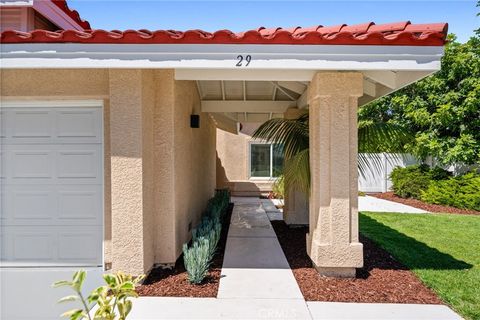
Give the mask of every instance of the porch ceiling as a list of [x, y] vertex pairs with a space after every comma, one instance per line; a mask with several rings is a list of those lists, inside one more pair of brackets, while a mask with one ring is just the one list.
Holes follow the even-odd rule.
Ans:
[[[222, 124], [227, 119], [237, 122], [263, 122], [273, 118], [282, 118], [285, 111], [291, 107], [308, 108], [307, 100], [309, 81], [296, 80], [292, 81], [276, 81], [238, 80], [234, 74], [230, 77], [221, 72], [227, 80], [196, 80], [199, 95], [201, 99], [201, 111], [217, 115], [217, 121]], [[363, 82], [364, 94], [359, 100], [360, 106], [368, 103], [429, 75], [433, 71], [363, 71], [364, 80]], [[208, 70], [208, 79], [215, 75], [215, 70]], [[235, 132], [235, 126], [228, 124], [229, 131]], [[196, 78], [191, 73], [190, 77]], [[183, 76], [187, 75], [182, 71]]]
[[283, 113], [290, 107], [296, 107], [298, 101], [303, 93], [307, 90], [308, 82], [292, 81], [256, 81], [234, 80], [198, 80], [197, 85], [198, 91], [202, 101], [201, 112], [220, 113], [233, 120], [240, 122], [263, 122], [272, 118], [279, 118], [283, 117]]

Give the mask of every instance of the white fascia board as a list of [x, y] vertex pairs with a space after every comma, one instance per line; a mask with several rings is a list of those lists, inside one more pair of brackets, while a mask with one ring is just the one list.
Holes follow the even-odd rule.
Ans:
[[38, 0], [33, 0], [33, 8], [51, 22], [61, 28], [65, 30], [76, 30], [80, 31], [84, 30], [83, 28], [56, 5], [52, 1]]
[[[1, 44], [2, 68], [159, 68], [199, 70], [209, 69], [250, 70], [354, 70], [439, 70], [444, 47], [434, 46], [403, 46], [319, 45], [270, 45], [196, 44], [102, 44], [35, 43], [33, 44]], [[244, 59], [242, 67], [237, 67], [239, 55], [252, 57], [247, 67]]]
[[33, 6], [33, 0], [1, 0], [0, 3], [0, 7], [29, 7]]

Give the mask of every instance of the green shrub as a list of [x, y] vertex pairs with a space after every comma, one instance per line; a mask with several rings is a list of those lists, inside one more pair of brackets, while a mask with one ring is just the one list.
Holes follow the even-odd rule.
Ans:
[[392, 181], [392, 188], [395, 194], [401, 197], [406, 198], [412, 197], [415, 198], [419, 198], [421, 194], [421, 190], [425, 190], [428, 186], [430, 182], [430, 170], [428, 166], [423, 164], [421, 165], [416, 165], [410, 166], [403, 168], [398, 167], [392, 170], [390, 177]]
[[228, 189], [216, 189], [215, 196], [208, 201], [207, 206], [206, 212], [205, 216], [218, 217], [222, 221], [227, 208], [230, 202], [230, 193]]
[[425, 164], [414, 165], [403, 168], [398, 167], [392, 170], [390, 177], [392, 181], [392, 188], [395, 194], [404, 198], [411, 198], [420, 199], [422, 191], [426, 190], [432, 181], [439, 181], [447, 179], [451, 177], [451, 173], [439, 167], [431, 168]]
[[431, 169], [430, 170], [430, 174], [431, 180], [436, 180], [434, 181], [449, 179], [451, 176], [452, 178], [452, 173], [444, 169], [437, 166]]
[[209, 243], [209, 251], [210, 259], [212, 259], [215, 253], [217, 245], [220, 239], [221, 233], [221, 224], [219, 219], [212, 219], [208, 217], [204, 217], [199, 225], [196, 229], [192, 230], [192, 241], [193, 243], [200, 239], [206, 239]]
[[202, 237], [197, 239], [193, 242], [191, 247], [189, 248], [187, 244], [183, 244], [183, 255], [184, 263], [186, 270], [188, 274], [188, 279], [190, 283], [196, 284], [200, 284], [207, 275], [210, 264], [211, 257], [210, 253], [212, 249], [210, 247], [210, 242], [206, 238]]
[[421, 200], [430, 203], [450, 206], [460, 208], [480, 211], [480, 174], [469, 173], [464, 175], [447, 179], [446, 180], [432, 181], [427, 189], [421, 193]]
[[222, 223], [224, 219], [230, 200], [230, 192], [226, 189], [222, 189], [215, 192], [215, 196], [208, 201], [205, 213], [197, 227], [192, 230], [192, 243], [190, 247], [186, 244], [183, 245], [184, 264], [188, 275], [188, 279], [190, 283], [197, 284], [201, 283], [208, 273], [208, 269], [216, 251], [217, 246], [221, 236]]

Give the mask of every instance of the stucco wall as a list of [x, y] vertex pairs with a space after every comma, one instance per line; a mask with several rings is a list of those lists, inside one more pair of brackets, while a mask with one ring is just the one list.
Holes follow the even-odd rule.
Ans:
[[175, 167], [174, 136], [174, 91], [175, 83], [173, 77], [173, 72], [169, 70], [159, 70], [155, 72], [155, 82], [156, 98], [154, 112], [154, 188], [156, 208], [155, 215], [155, 223], [153, 232], [155, 239], [155, 257], [157, 263], [170, 263], [175, 261], [176, 244], [175, 239], [175, 191], [174, 187]]
[[208, 199], [212, 196], [216, 183], [215, 151], [216, 131], [212, 121], [207, 114], [201, 114], [201, 124], [199, 129], [190, 129], [190, 114], [199, 112], [200, 102], [194, 82], [173, 80], [173, 70], [51, 70], [1, 70], [0, 74], [2, 99], [104, 99], [104, 104], [105, 202], [105, 260], [112, 263], [113, 269], [121, 269], [134, 273], [146, 272], [155, 263], [174, 263], [181, 252], [181, 246], [190, 239], [189, 224], [196, 225]]
[[149, 270], [155, 261], [155, 249], [154, 229], [156, 205], [155, 201], [154, 192], [154, 122], [153, 114], [156, 100], [155, 83], [155, 76], [153, 70], [143, 70], [141, 82], [142, 96], [142, 140], [143, 180], [143, 230], [144, 270]]
[[[175, 90], [174, 137], [175, 159], [175, 184], [176, 238], [176, 256], [180, 254], [181, 246], [190, 239], [189, 224], [193, 227], [198, 224], [202, 212], [205, 208], [206, 200], [213, 196], [216, 182], [215, 177], [216, 170], [215, 161], [215, 149], [216, 143], [215, 128], [208, 114], [200, 113], [200, 102], [195, 83], [191, 81], [175, 81]], [[190, 114], [200, 114], [200, 128], [190, 128]]]
[[180, 254], [183, 243], [188, 242], [191, 236], [189, 229], [189, 223], [193, 228], [197, 224], [209, 198], [213, 195], [215, 187], [215, 127], [207, 114], [200, 114], [201, 121], [200, 128], [190, 128], [190, 115], [200, 111], [200, 102], [195, 83], [190, 81], [175, 81], [173, 70], [156, 70], [155, 75], [156, 100], [154, 114], [154, 152], [155, 156], [154, 167], [155, 174], [154, 178], [156, 210], [154, 231], [155, 243], [155, 262], [165, 264], [174, 263]]
[[33, 99], [38, 97], [55, 99], [84, 98], [108, 98], [109, 92], [109, 81], [108, 70], [96, 69], [83, 70], [65, 69], [19, 69], [15, 70], [0, 70], [1, 88], [1, 95], [6, 96], [24, 98], [29, 97]]
[[[144, 180], [149, 168], [144, 156], [146, 152], [151, 152], [144, 143], [145, 136], [148, 132], [148, 128], [145, 128], [145, 118], [149, 116], [148, 110], [152, 108], [144, 104], [144, 85], [143, 81], [144, 71], [140, 70], [110, 70], [110, 90], [111, 174], [112, 224], [112, 266], [114, 270], [120, 270], [131, 273], [141, 273], [150, 267], [153, 257], [147, 257], [148, 248], [152, 243], [146, 243], [148, 231], [144, 221], [148, 215], [152, 214], [153, 208], [149, 207], [152, 203], [148, 197], [148, 187]], [[149, 261], [150, 265], [145, 264], [145, 260]]]
[[216, 182], [218, 188], [229, 188], [234, 196], [258, 196], [262, 194], [266, 194], [272, 191], [273, 180], [267, 179], [250, 179], [249, 174], [249, 144], [252, 139], [250, 135], [242, 133], [235, 134], [217, 128], [216, 132], [217, 140], [217, 150], [216, 167], [217, 173]]
[[250, 137], [244, 134], [240, 133], [238, 135], [222, 130], [218, 129], [216, 130], [217, 140], [217, 173], [218, 185], [221, 186], [230, 181], [240, 181], [248, 179], [248, 142]]

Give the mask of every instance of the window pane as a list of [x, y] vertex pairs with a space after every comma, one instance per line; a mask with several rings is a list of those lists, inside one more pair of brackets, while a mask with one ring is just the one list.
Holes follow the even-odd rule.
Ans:
[[251, 177], [270, 177], [270, 144], [251, 144]]
[[274, 144], [273, 147], [273, 177], [277, 177], [281, 175], [283, 168], [284, 157], [283, 150], [283, 145], [278, 144]]

